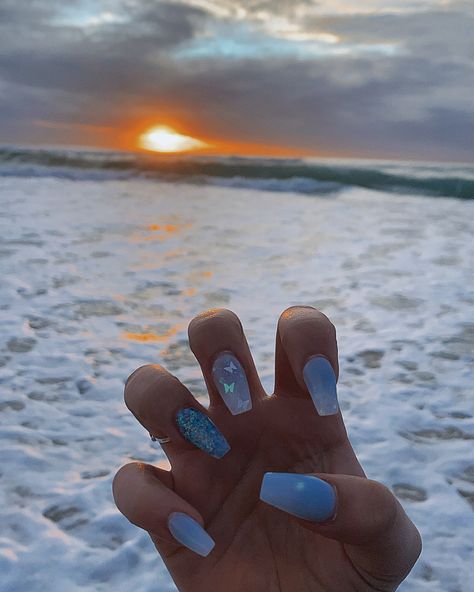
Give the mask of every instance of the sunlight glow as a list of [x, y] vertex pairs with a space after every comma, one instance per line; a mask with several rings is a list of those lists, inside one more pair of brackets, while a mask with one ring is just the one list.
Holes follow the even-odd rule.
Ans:
[[208, 144], [195, 138], [177, 133], [171, 128], [167, 126], [158, 126], [150, 129], [140, 136], [140, 146], [145, 149], [157, 152], [172, 153], [190, 151], [209, 146]]

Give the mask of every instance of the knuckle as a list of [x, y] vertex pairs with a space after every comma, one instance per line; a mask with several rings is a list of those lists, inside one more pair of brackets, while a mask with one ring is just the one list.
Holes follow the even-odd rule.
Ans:
[[231, 310], [223, 308], [217, 308], [204, 311], [192, 319], [188, 328], [188, 335], [191, 347], [198, 345], [204, 340], [208, 339], [210, 335], [223, 334], [228, 335], [237, 333], [242, 335], [243, 329], [239, 317]]
[[380, 482], [368, 480], [367, 498], [368, 506], [374, 509], [371, 518], [373, 531], [378, 533], [389, 529], [391, 525], [395, 522], [398, 512], [398, 503], [395, 497], [389, 488]]

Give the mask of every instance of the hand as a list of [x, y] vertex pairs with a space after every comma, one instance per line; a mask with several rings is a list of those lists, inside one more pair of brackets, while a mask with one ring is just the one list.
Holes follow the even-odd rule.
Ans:
[[184, 385], [160, 366], [142, 366], [126, 381], [125, 403], [145, 429], [157, 438], [171, 438], [163, 447], [172, 467], [170, 472], [137, 462], [122, 467], [115, 477], [113, 489], [117, 506], [131, 522], [147, 530], [181, 592], [299, 592], [392, 591], [406, 577], [422, 550], [419, 533], [391, 492], [384, 485], [367, 479], [350, 444], [336, 400], [335, 383], [338, 372], [336, 331], [325, 315], [310, 307], [292, 307], [282, 314], [277, 329], [275, 393], [269, 398], [262, 388], [238, 317], [228, 310], [211, 310], [193, 319], [189, 327], [189, 343], [203, 371], [210, 398], [209, 410], [202, 407]]

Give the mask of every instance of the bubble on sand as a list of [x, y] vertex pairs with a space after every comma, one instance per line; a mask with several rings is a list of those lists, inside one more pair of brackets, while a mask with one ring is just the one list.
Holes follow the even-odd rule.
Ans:
[[27, 486], [22, 485], [19, 485], [13, 488], [14, 493], [21, 498], [30, 498], [35, 497], [35, 495], [33, 491]]
[[454, 361], [459, 360], [460, 356], [457, 354], [453, 352], [447, 351], [436, 351], [429, 354], [433, 357], [438, 358], [450, 361]]
[[420, 502], [425, 501], [428, 497], [426, 492], [424, 489], [408, 484], [402, 483], [398, 483], [393, 485], [392, 489], [393, 489], [395, 495], [400, 499], [409, 501]]
[[15, 250], [7, 249], [0, 249], [0, 258], [4, 258], [12, 255], [15, 254], [16, 251]]
[[410, 298], [401, 294], [391, 294], [393, 295], [376, 297], [371, 299], [371, 303], [380, 308], [390, 311], [408, 311], [417, 309], [423, 302], [420, 298]]
[[19, 401], [9, 400], [10, 401], [6, 401], [0, 402], [0, 411], [2, 411], [10, 409], [15, 411], [19, 411], [23, 409], [25, 406], [23, 402]]
[[62, 385], [66, 383], [71, 380], [71, 378], [67, 376], [48, 376], [50, 377], [46, 377], [36, 378], [36, 382], [43, 385]]
[[44, 246], [44, 241], [40, 240], [35, 240], [31, 238], [25, 238], [21, 239], [16, 239], [5, 241], [4, 244], [14, 246], [29, 246], [40, 247]]
[[399, 360], [401, 361], [397, 361], [397, 364], [410, 371], [414, 371], [417, 370], [418, 366], [416, 362], [408, 360]]
[[419, 573], [421, 578], [426, 581], [432, 581], [436, 580], [436, 577], [434, 573], [433, 567], [427, 563], [422, 563], [418, 568]]
[[357, 367], [355, 366], [349, 366], [345, 368], [345, 372], [353, 375], [360, 376], [364, 374], [364, 372]]
[[468, 482], [474, 484], [474, 466], [468, 466], [464, 471], [463, 473], [456, 475], [460, 479]]
[[444, 266], [449, 266], [447, 267], [459, 265], [460, 261], [459, 257], [453, 256], [442, 256], [431, 260], [433, 263], [437, 265]]
[[77, 306], [76, 309], [79, 315], [83, 317], [93, 317], [114, 316], [122, 314], [124, 310], [114, 302], [106, 300], [89, 300], [80, 302]]
[[411, 432], [407, 431], [400, 432], [400, 435], [411, 441], [420, 443], [432, 440], [474, 440], [474, 435], [466, 432], [454, 426], [448, 426], [448, 427], [436, 429], [437, 428], [419, 430]]
[[51, 521], [60, 525], [65, 530], [71, 530], [88, 522], [84, 517], [80, 517], [82, 510], [75, 506], [67, 506], [69, 505], [62, 506], [58, 504], [56, 505], [52, 505], [43, 512], [43, 516]]
[[367, 368], [379, 368], [381, 365], [381, 361], [385, 353], [383, 350], [370, 349], [356, 352], [355, 360], [360, 362], [364, 366]]
[[374, 333], [376, 330], [372, 323], [366, 319], [361, 319], [356, 322], [354, 326], [354, 330], [365, 333]]
[[28, 323], [30, 327], [31, 328], [35, 330], [40, 330], [48, 327], [51, 325], [51, 321], [46, 318], [38, 316], [32, 316], [28, 318]]
[[65, 273], [65, 274], [58, 276], [53, 278], [52, 284], [54, 289], [59, 289], [64, 287], [73, 285], [81, 281], [80, 277]]
[[105, 469], [97, 469], [95, 470], [90, 470], [82, 471], [81, 474], [81, 478], [87, 480], [92, 479], [96, 479], [108, 476], [111, 472]]
[[463, 498], [464, 497], [474, 511], [474, 492], [460, 489], [457, 489], [458, 492]]
[[423, 382], [435, 383], [436, 381], [436, 377], [432, 372], [422, 371], [416, 371], [418, 372], [414, 372], [414, 375], [417, 380]]
[[411, 375], [404, 373], [398, 373], [392, 376], [392, 380], [403, 384], [412, 384], [414, 381]]
[[90, 380], [86, 379], [81, 379], [77, 381], [76, 382], [76, 386], [80, 394], [84, 394], [90, 390], [93, 386], [93, 384]]
[[31, 351], [36, 343], [36, 341], [34, 338], [26, 337], [24, 338], [11, 338], [7, 343], [7, 347], [11, 352], [18, 353], [25, 353]]
[[443, 344], [449, 346], [449, 351], [459, 356], [474, 356], [474, 323], [463, 323], [459, 332], [452, 336], [442, 341]]

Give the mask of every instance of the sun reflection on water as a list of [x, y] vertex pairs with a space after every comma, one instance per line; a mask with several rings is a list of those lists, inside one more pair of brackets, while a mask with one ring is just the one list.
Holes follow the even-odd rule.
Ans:
[[133, 332], [125, 331], [121, 334], [121, 338], [127, 340], [145, 343], [150, 343], [154, 342], [159, 343], [163, 343], [169, 341], [171, 337], [178, 333], [186, 325], [183, 323], [179, 323], [167, 329], [164, 333], [158, 333], [150, 331], [138, 332]]

